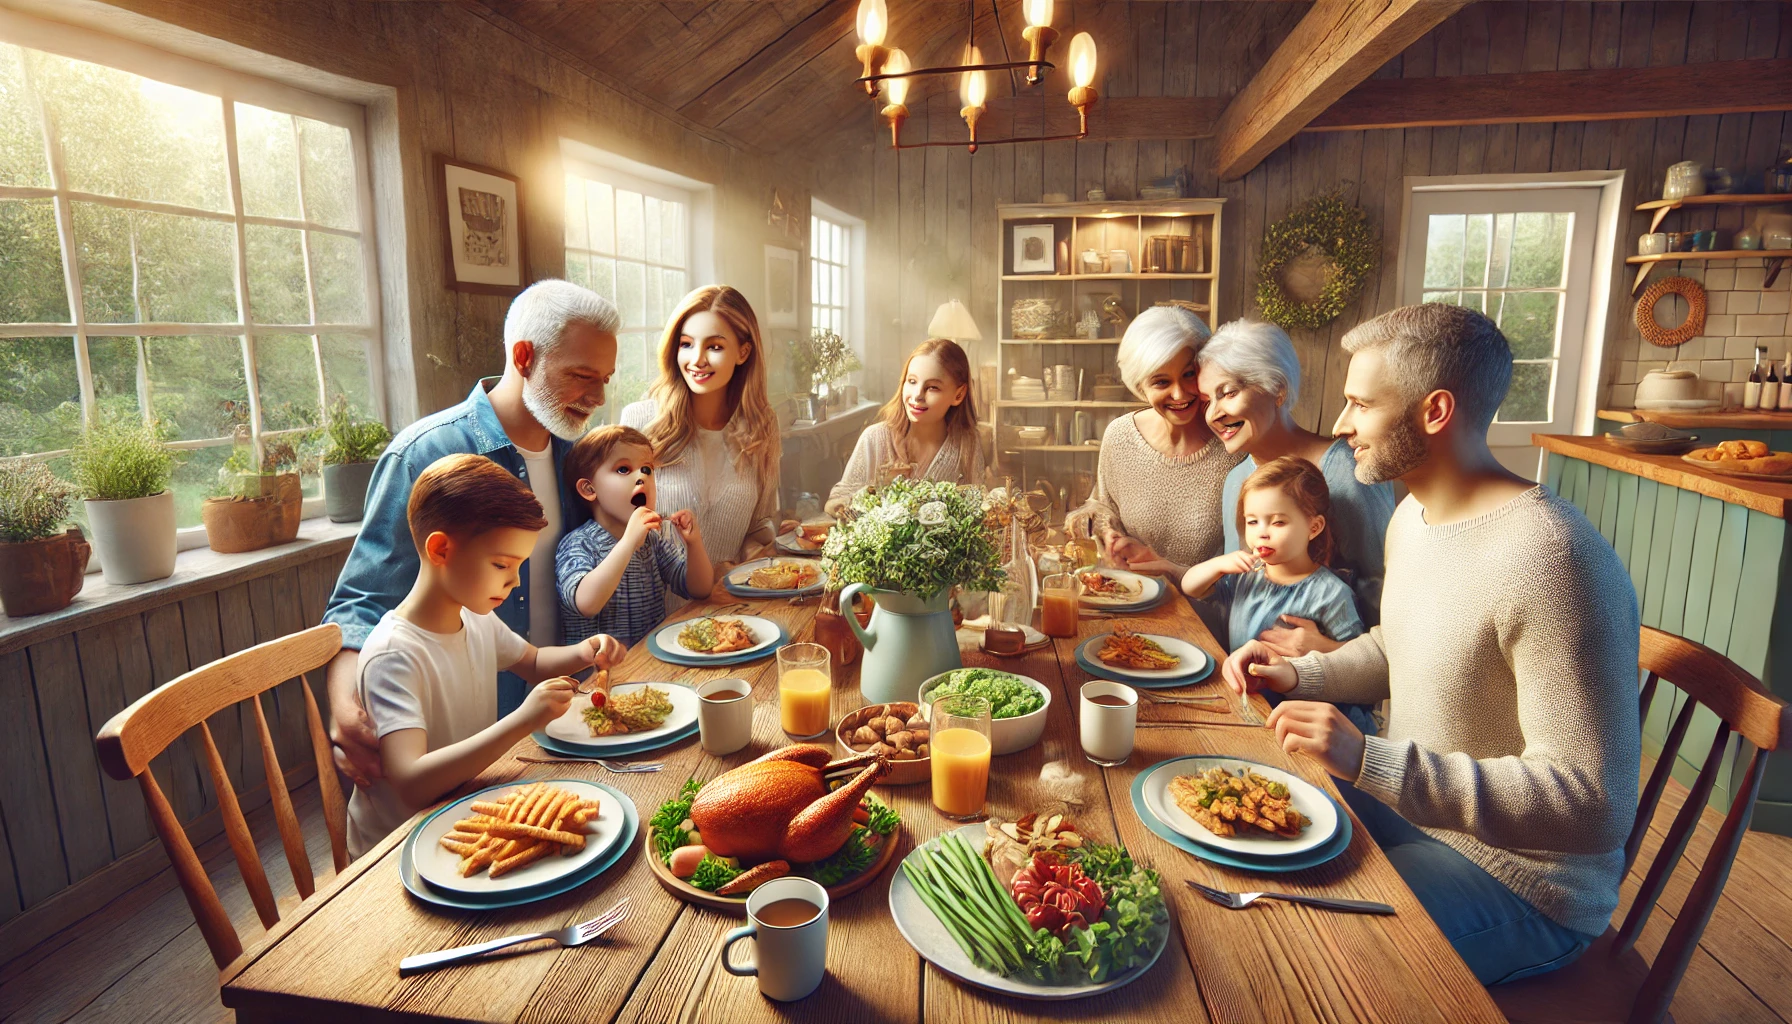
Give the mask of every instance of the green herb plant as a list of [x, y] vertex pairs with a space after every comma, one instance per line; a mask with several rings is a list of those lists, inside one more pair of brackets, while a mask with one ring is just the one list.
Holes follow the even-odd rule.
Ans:
[[72, 487], [55, 477], [42, 462], [31, 460], [0, 461], [0, 542], [18, 543], [42, 540], [55, 535], [68, 517], [74, 492]]
[[903, 478], [879, 488], [864, 488], [851, 500], [850, 515], [831, 531], [823, 549], [823, 565], [834, 587], [858, 582], [880, 590], [910, 593], [926, 600], [955, 585], [978, 591], [997, 590], [1004, 576], [996, 532], [986, 523], [982, 488], [931, 481], [914, 481]]
[[819, 385], [829, 385], [862, 368], [861, 362], [848, 343], [837, 333], [819, 327], [813, 329], [808, 339], [795, 342], [790, 347], [788, 358], [799, 387], [813, 387]]
[[330, 407], [324, 432], [325, 440], [322, 462], [329, 465], [338, 465], [371, 462], [378, 458], [392, 438], [391, 431], [382, 423], [376, 420], [358, 418], [351, 412], [346, 395], [338, 395]]
[[166, 443], [157, 427], [139, 422], [116, 420], [96, 423], [80, 436], [69, 458], [78, 491], [88, 500], [126, 500], [156, 495], [169, 488], [176, 461], [174, 450]]

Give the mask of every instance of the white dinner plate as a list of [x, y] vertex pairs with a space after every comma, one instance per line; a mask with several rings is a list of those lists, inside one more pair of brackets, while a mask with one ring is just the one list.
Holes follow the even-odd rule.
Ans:
[[628, 745], [632, 746], [673, 734], [688, 727], [697, 720], [701, 699], [690, 686], [670, 682], [617, 684], [610, 692], [613, 698], [651, 685], [665, 692], [673, 708], [661, 725], [653, 729], [601, 737], [591, 736], [589, 727], [583, 718], [583, 710], [590, 706], [588, 695], [576, 695], [565, 713], [547, 725], [543, 731], [552, 739], [590, 750], [597, 756], [603, 756], [604, 749]]
[[1085, 591], [1080, 598], [1082, 604], [1095, 607], [1126, 606], [1152, 602], [1161, 596], [1164, 584], [1161, 579], [1120, 569], [1102, 568], [1087, 571], [1097, 572], [1121, 583], [1122, 592], [1111, 596], [1098, 596]]
[[1186, 678], [1204, 673], [1209, 663], [1209, 656], [1197, 646], [1184, 640], [1160, 634], [1138, 633], [1136, 635], [1155, 641], [1165, 652], [1181, 659], [1175, 667], [1159, 670], [1144, 670], [1117, 666], [1103, 660], [1097, 655], [1108, 633], [1095, 637], [1085, 643], [1086, 655], [1090, 662], [1100, 667], [1104, 674], [1110, 674], [1118, 678], [1151, 681]]
[[672, 654], [699, 660], [732, 658], [761, 650], [776, 642], [780, 634], [779, 625], [768, 619], [747, 615], [727, 615], [720, 618], [729, 619], [738, 619], [752, 634], [755, 644], [748, 648], [720, 653], [712, 653], [690, 650], [678, 642], [679, 633], [694, 620], [686, 619], [664, 626], [655, 636], [661, 648]]
[[454, 822], [472, 816], [471, 804], [475, 801], [494, 801], [502, 798], [508, 790], [486, 791], [468, 796], [430, 819], [417, 833], [413, 854], [416, 871], [431, 886], [445, 891], [481, 895], [497, 895], [550, 882], [588, 867], [615, 843], [623, 840], [625, 812], [614, 796], [593, 784], [561, 779], [552, 784], [586, 798], [599, 800], [600, 815], [586, 826], [585, 846], [571, 855], [552, 854], [494, 880], [486, 870], [464, 878], [458, 874], [460, 856], [439, 845], [441, 837], [454, 829]]
[[[823, 579], [819, 560], [796, 558], [761, 558], [742, 564], [727, 575], [726, 581], [734, 587], [767, 593], [800, 594], [812, 593], [822, 589]], [[754, 586], [750, 581], [752, 572], [775, 563], [791, 563], [809, 567], [816, 572], [815, 579], [810, 583], [797, 588], [775, 589]]]
[[[1152, 769], [1143, 782], [1142, 792], [1147, 808], [1168, 827], [1193, 841], [1225, 851], [1252, 856], [1289, 856], [1314, 849], [1331, 839], [1338, 827], [1337, 807], [1318, 789], [1299, 777], [1277, 768], [1236, 758], [1216, 757], [1187, 757], [1163, 763]], [[1168, 792], [1169, 782], [1177, 776], [1196, 774], [1219, 766], [1233, 773], [1245, 768], [1288, 786], [1293, 807], [1309, 819], [1310, 823], [1298, 838], [1283, 839], [1270, 836], [1246, 838], [1245, 830], [1232, 837], [1218, 837], [1181, 810]]]

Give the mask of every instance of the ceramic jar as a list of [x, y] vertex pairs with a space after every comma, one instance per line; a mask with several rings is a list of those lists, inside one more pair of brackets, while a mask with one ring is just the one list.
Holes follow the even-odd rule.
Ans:
[[1683, 161], [1667, 167], [1662, 199], [1673, 200], [1705, 194], [1706, 188], [1703, 167], [1695, 161]]

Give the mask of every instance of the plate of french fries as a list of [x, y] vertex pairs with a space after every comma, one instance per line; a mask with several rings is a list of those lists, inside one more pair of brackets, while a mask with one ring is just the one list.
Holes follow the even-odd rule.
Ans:
[[431, 887], [460, 894], [501, 895], [547, 883], [582, 870], [623, 839], [625, 813], [613, 795], [595, 785], [570, 779], [494, 787], [461, 799], [426, 821], [415, 837], [414, 861], [418, 875]]

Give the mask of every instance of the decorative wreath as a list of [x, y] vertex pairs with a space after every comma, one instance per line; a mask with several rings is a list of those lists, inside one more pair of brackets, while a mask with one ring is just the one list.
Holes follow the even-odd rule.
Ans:
[[[1263, 317], [1285, 328], [1320, 328], [1337, 317], [1356, 298], [1379, 263], [1380, 242], [1361, 209], [1346, 203], [1336, 190], [1310, 200], [1269, 227], [1262, 244], [1256, 298]], [[1305, 303], [1286, 293], [1280, 275], [1292, 261], [1315, 254], [1322, 255], [1327, 263], [1326, 280], [1319, 298]]]
[[[1704, 332], [1707, 308], [1707, 295], [1700, 282], [1684, 276], [1676, 276], [1657, 281], [1645, 290], [1635, 307], [1634, 320], [1643, 338], [1655, 345], [1663, 347], [1676, 347]], [[1671, 329], [1662, 326], [1655, 317], [1655, 304], [1670, 293], [1685, 298], [1689, 308], [1687, 316], [1681, 324]]]

